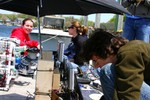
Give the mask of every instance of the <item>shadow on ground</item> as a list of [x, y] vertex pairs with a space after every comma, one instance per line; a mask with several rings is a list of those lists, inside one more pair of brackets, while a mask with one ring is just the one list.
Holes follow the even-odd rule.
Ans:
[[[33, 97], [29, 95], [30, 96], [24, 96], [19, 94], [13, 93], [11, 94], [0, 95], [0, 100], [33, 100], [35, 99]], [[10, 98], [11, 98], [12, 99], [10, 99]]]
[[15, 81], [14, 84], [17, 85], [22, 86], [26, 86], [30, 84], [30, 82], [24, 81]]

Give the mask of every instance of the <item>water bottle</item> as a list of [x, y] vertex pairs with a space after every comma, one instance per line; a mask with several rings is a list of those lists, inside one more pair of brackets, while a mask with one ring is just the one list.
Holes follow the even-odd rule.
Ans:
[[15, 65], [18, 66], [16, 65], [20, 64], [21, 60], [22, 59], [18, 56], [16, 56], [15, 59]]

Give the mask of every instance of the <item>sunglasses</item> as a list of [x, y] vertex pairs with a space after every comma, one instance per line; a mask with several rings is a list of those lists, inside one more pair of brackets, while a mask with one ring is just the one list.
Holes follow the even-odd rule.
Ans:
[[73, 29], [75, 27], [72, 25], [67, 28], [69, 29]]

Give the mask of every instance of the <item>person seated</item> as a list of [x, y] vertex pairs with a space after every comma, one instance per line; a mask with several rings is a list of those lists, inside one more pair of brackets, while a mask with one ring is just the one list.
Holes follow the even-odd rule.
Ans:
[[68, 60], [73, 61], [75, 61], [73, 59], [75, 55], [75, 47], [73, 43], [71, 42], [68, 46], [66, 50], [65, 48], [64, 55], [66, 55], [68, 59]]
[[88, 30], [89, 29], [84, 26], [81, 26], [79, 22], [77, 21], [73, 21], [72, 23], [71, 21], [71, 25], [72, 26], [68, 27], [68, 31], [70, 35], [72, 35], [71, 43], [69, 44], [67, 49], [64, 51], [64, 55], [66, 55], [70, 61], [71, 61], [80, 66], [84, 65], [84, 62], [83, 62], [81, 57], [80, 56], [81, 49], [84, 42], [84, 40], [85, 42], [88, 38], [86, 34]]
[[33, 23], [32, 19], [28, 18], [27, 18], [23, 20], [22, 25], [23, 26], [13, 29], [11, 33], [10, 38], [18, 38], [16, 39], [20, 40], [20, 46], [27, 46], [31, 48], [32, 47], [37, 47], [39, 50], [40, 48], [38, 41], [34, 40], [31, 40], [29, 35], [31, 32], [33, 28]]

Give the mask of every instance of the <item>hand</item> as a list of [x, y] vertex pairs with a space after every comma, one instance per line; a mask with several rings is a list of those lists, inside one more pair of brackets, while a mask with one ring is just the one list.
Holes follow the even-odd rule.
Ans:
[[68, 61], [73, 62], [74, 62], [74, 59], [71, 59]]
[[25, 51], [29, 48], [26, 46], [26, 45], [22, 47], [24, 47], [24, 51]]
[[145, 0], [136, 0], [136, 4], [137, 2], [136, 6], [137, 6], [142, 2]]
[[141, 2], [145, 0], [136, 0], [136, 3], [140, 3]]
[[43, 48], [42, 46], [38, 45], [37, 47], [39, 50]]

